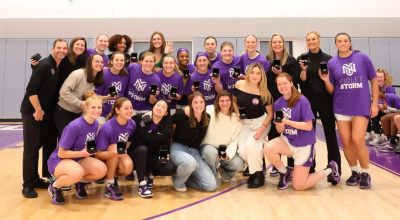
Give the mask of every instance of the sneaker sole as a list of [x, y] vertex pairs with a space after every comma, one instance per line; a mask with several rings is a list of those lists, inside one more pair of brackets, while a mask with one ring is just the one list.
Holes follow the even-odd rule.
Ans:
[[105, 194], [105, 197], [110, 199], [111, 200], [116, 201], [123, 200], [124, 197], [122, 196], [121, 198], [113, 197], [109, 196], [111, 195]]
[[148, 186], [150, 185], [146, 186], [150, 189], [154, 189], [155, 188], [154, 184], [153, 186]]
[[371, 187], [371, 185], [366, 187], [364, 186], [359, 186], [360, 189], [370, 189]]
[[278, 190], [284, 190], [288, 188], [288, 185], [284, 187], [277, 187]]
[[349, 186], [355, 186], [359, 184], [359, 182], [354, 183], [350, 183], [346, 182], [346, 185]]
[[138, 192], [138, 195], [143, 198], [148, 198], [154, 196], [152, 194], [148, 195], [142, 195], [142, 194]]
[[64, 191], [70, 191], [71, 189], [71, 187], [66, 188], [62, 187], [61, 190]]

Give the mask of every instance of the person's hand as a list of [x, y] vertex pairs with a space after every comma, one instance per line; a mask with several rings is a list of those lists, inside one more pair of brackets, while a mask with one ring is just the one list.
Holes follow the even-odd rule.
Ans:
[[84, 158], [89, 157], [93, 154], [90, 154], [87, 150], [87, 146], [85, 146], [85, 148], [81, 151], [82, 157], [86, 157]]
[[[166, 160], [169, 161], [169, 159], [170, 155], [168, 153]], [[161, 159], [160, 155], [158, 159]], [[167, 163], [165, 162], [160, 162], [163, 163]]]
[[221, 157], [219, 157], [219, 153], [217, 153], [217, 158], [219, 158], [221, 160], [230, 160], [229, 155], [228, 157], [227, 153], [225, 158]]
[[[156, 95], [151, 95], [149, 96], [154, 96], [154, 97], [158, 96], [160, 92], [159, 93], [159, 89], [158, 86], [155, 94]], [[151, 90], [151, 87], [148, 88]]]
[[299, 63], [302, 70], [305, 71], [307, 70], [308, 66], [304, 66], [303, 63], [305, 61], [301, 60], [300, 59]]
[[281, 73], [282, 73], [282, 68], [281, 66], [279, 70], [278, 70], [274, 67], [272, 67], [272, 71], [277, 75]]
[[377, 116], [378, 114], [378, 106], [376, 105], [371, 105], [370, 110], [370, 117], [373, 118]]
[[33, 115], [36, 121], [41, 121], [43, 120], [43, 116], [45, 113], [41, 108], [40, 110], [36, 110], [34, 114]]
[[177, 50], [173, 49], [172, 50], [173, 45], [173, 41], [166, 41], [166, 45], [164, 53], [166, 54], [170, 54], [174, 52], [175, 51]]
[[39, 63], [39, 61], [36, 61], [32, 59], [30, 59], [31, 64], [34, 66], [38, 65]]
[[327, 74], [321, 74], [321, 71], [320, 68], [318, 72], [320, 77], [324, 82], [328, 82], [329, 80], [329, 73], [330, 75], [329, 70]]
[[246, 76], [242, 74], [240, 74], [237, 79], [240, 80], [245, 80]]
[[256, 140], [260, 140], [259, 139], [264, 132], [266, 128], [263, 124], [262, 126], [261, 126], [258, 128], [251, 130], [256, 132], [254, 136], [252, 137]]
[[190, 116], [190, 109], [187, 105], [183, 110], [187, 116]]
[[217, 76], [219, 77], [212, 77], [212, 72], [210, 75], [213, 83], [217, 85], [218, 84], [220, 84], [220, 75]]
[[80, 105], [80, 107], [83, 111], [84, 110], [86, 105], [85, 101], [82, 101]]
[[237, 114], [237, 118], [239, 122], [243, 122], [245, 120], [240, 118], [240, 114]]

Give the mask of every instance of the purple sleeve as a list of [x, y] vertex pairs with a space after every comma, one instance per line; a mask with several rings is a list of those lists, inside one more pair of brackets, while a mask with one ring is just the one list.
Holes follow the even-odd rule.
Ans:
[[362, 54], [364, 58], [364, 62], [367, 73], [367, 76], [369, 80], [371, 80], [375, 78], [377, 76], [376, 73], [375, 69], [371, 60], [367, 55], [363, 54]]
[[386, 93], [389, 93], [396, 94], [396, 92], [393, 86], [388, 86], [386, 89]]
[[73, 145], [78, 135], [79, 130], [80, 129], [74, 126], [68, 126], [64, 128], [63, 133], [59, 142], [58, 145], [59, 146], [65, 149], [70, 150]]
[[132, 143], [134, 139], [134, 133], [136, 129], [136, 125], [135, 121], [131, 119], [130, 123], [131, 121], [132, 125], [132, 129], [133, 127], [132, 132], [133, 133], [129, 134], [128, 142], [131, 142]]
[[183, 80], [180, 76], [178, 85], [178, 89], [177, 93], [181, 95], [185, 94], [184, 93], [184, 89]]
[[302, 96], [299, 101], [300, 103], [300, 107], [301, 117], [302, 121], [306, 122], [310, 120], [315, 120], [315, 118], [312, 112], [310, 103], [309, 102], [304, 96]]
[[186, 85], [186, 96], [188, 96], [192, 94], [193, 93], [191, 88], [193, 84], [192, 76], [187, 82]]
[[268, 60], [265, 59], [262, 64], [264, 68], [265, 73], [267, 73], [269, 70], [269, 64]]
[[[157, 76], [159, 75], [156, 76], [158, 81], [157, 80], [157, 84], [159, 91], [161, 94], [161, 87], [162, 89], [161, 85], [161, 81], [159, 77]], [[160, 93], [159, 95], [155, 97], [158, 99], [160, 99]]]
[[333, 64], [334, 60], [333, 62], [334, 59], [332, 59], [328, 61], [327, 65], [329, 73], [329, 79], [332, 85], [335, 85], [334, 72], [333, 68], [334, 62]]
[[104, 151], [106, 151], [108, 147], [111, 143], [110, 138], [112, 130], [111, 132], [108, 128], [108, 126], [102, 126], [99, 131], [97, 136], [96, 143], [97, 149]]

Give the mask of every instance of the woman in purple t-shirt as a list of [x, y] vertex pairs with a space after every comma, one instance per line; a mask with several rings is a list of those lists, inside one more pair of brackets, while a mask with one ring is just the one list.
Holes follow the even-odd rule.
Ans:
[[95, 90], [96, 94], [103, 96], [111, 96], [110, 91], [109, 93], [109, 88], [113, 86], [116, 92], [116, 96], [108, 100], [105, 100], [103, 104], [103, 110], [101, 116], [97, 120], [100, 126], [105, 123], [107, 115], [112, 111], [112, 107], [116, 99], [123, 96], [127, 87], [129, 79], [127, 71], [124, 67], [125, 60], [124, 53], [117, 51], [112, 54], [110, 62], [109, 69], [103, 70], [103, 77], [104, 81], [102, 85], [96, 86]]
[[97, 159], [90, 157], [94, 153], [89, 153], [87, 147], [89, 142], [91, 147], [95, 140], [98, 127], [98, 122], [95, 120], [100, 116], [102, 109], [102, 98], [98, 96], [92, 91], [88, 91], [85, 95], [86, 97], [84, 114], [67, 125], [59, 142], [57, 147], [48, 160], [48, 167], [50, 172], [56, 180], [56, 181], [49, 185], [48, 190], [52, 198], [52, 204], [59, 205], [65, 204], [65, 200], [61, 188], [64, 186], [69, 186], [73, 184], [76, 190], [76, 194], [77, 198], [82, 199], [88, 198], [85, 189], [85, 182], [96, 180], [103, 177], [107, 173], [107, 168], [104, 163]]
[[222, 57], [220, 53], [216, 52], [217, 45], [217, 41], [215, 37], [211, 36], [209, 36], [205, 38], [204, 43], [204, 48], [206, 51], [207, 55], [209, 58], [211, 65], [212, 65], [218, 61], [222, 59]]
[[[332, 180], [332, 185], [337, 185], [340, 181], [340, 176], [336, 162], [332, 160], [324, 170], [309, 174], [309, 170], [313, 163], [315, 152], [314, 145], [316, 141], [313, 125], [314, 116], [312, 112], [310, 102], [293, 86], [293, 81], [290, 75], [286, 73], [282, 73], [277, 76], [276, 81], [278, 89], [283, 96], [274, 103], [275, 121], [277, 131], [283, 135], [264, 143], [264, 148], [265, 154], [270, 162], [277, 168], [280, 174], [280, 179], [277, 188], [282, 190], [288, 188], [288, 184], [293, 171], [293, 187], [297, 190], [304, 190], [313, 186], [325, 177]], [[280, 158], [280, 154], [285, 155], [294, 159], [294, 169], [284, 166]], [[277, 119], [278, 113], [282, 113], [283, 118]]]
[[[380, 137], [380, 131], [381, 127], [379, 123], [381, 119], [384, 115], [387, 115], [383, 111], [379, 111], [377, 116], [371, 119], [370, 122], [372, 123], [368, 123], [367, 131], [365, 139], [366, 142], [369, 142], [370, 145], [378, 145], [383, 143], [382, 139]], [[394, 87], [392, 86], [393, 80], [393, 79], [389, 74], [384, 68], [380, 68], [376, 70], [377, 77], [376, 78], [379, 85], [381, 89], [387, 93], [397, 94], [396, 93]], [[372, 129], [374, 131], [375, 137], [372, 137], [371, 133]], [[382, 104], [381, 99], [380, 101], [379, 99], [378, 104]]]
[[[195, 71], [196, 67], [194, 64], [189, 63], [189, 59], [190, 59], [188, 50], [184, 48], [180, 48], [177, 52], [177, 58], [178, 62], [177, 63], [179, 70], [183, 73], [185, 69], [188, 69], [189, 70], [189, 74], [191, 74]], [[183, 78], [183, 83], [184, 91], [179, 101], [176, 101], [176, 110], [181, 110], [188, 105], [188, 100], [186, 94], [186, 84], [189, 79], [190, 78]]]
[[[378, 100], [379, 86], [376, 79], [376, 73], [373, 64], [368, 56], [358, 51], [352, 51], [351, 45], [352, 45], [349, 35], [345, 33], [339, 33], [335, 38], [335, 43], [338, 50], [338, 55], [332, 58], [328, 63], [328, 74], [318, 74], [325, 83], [326, 88], [329, 93], [333, 94], [333, 110], [336, 118], [339, 131], [344, 147], [344, 151], [352, 172], [351, 176], [346, 182], [347, 185], [352, 186], [360, 184], [360, 189], [369, 189], [371, 186], [371, 178], [368, 171], [369, 163], [369, 153], [365, 143], [365, 133], [369, 119], [377, 116], [378, 112]], [[372, 86], [372, 106], [371, 99], [368, 81], [370, 81]], [[359, 173], [358, 162], [360, 163], [361, 169], [361, 174]]]
[[102, 56], [103, 57], [104, 69], [107, 69], [108, 65], [109, 58], [108, 57], [105, 53], [105, 50], [108, 48], [109, 44], [109, 39], [108, 35], [104, 34], [101, 34], [97, 35], [94, 41], [94, 48], [87, 48], [87, 58], [91, 55], [96, 53]]

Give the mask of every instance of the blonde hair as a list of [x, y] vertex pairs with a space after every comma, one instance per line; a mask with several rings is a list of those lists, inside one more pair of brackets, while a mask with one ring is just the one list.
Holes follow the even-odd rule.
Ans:
[[275, 36], [280, 36], [283, 42], [283, 53], [281, 59], [280, 57], [281, 62], [281, 66], [284, 66], [286, 63], [288, 59], [289, 55], [286, 45], [286, 43], [283, 37], [279, 34], [273, 34], [269, 42], [269, 54], [267, 58], [268, 58], [269, 62], [271, 62], [272, 63], [275, 56], [272, 47], [272, 41]]
[[175, 68], [174, 66], [174, 71], [178, 73], [182, 76], [183, 76], [183, 74], [176, 63], [176, 61], [175, 57], [172, 57], [174, 56], [167, 54], [169, 55], [166, 55], [163, 59], [163, 64], [165, 60], [165, 58], [171, 58], [174, 60]]
[[384, 68], [379, 68], [375, 71], [378, 73], [383, 73], [384, 77], [385, 85], [384, 83], [385, 87], [391, 86], [389, 85], [392, 85], [393, 81], [393, 79], [389, 74]]
[[245, 80], [246, 84], [249, 83], [250, 83], [249, 77], [250, 73], [253, 68], [257, 67], [260, 69], [261, 73], [261, 80], [258, 84], [258, 87], [260, 91], [261, 101], [262, 99], [262, 105], [264, 105], [266, 103], [272, 104], [273, 102], [272, 96], [267, 87], [267, 80], [265, 71], [263, 67], [260, 63], [256, 62], [258, 63], [252, 63], [247, 70]]
[[143, 62], [145, 57], [150, 56], [152, 57], [154, 61], [154, 65], [152, 70], [154, 73], [155, 69], [156, 58], [155, 55], [151, 52], [145, 52], [141, 57], [141, 59]]
[[[244, 43], [246, 43], [247, 38], [251, 36], [255, 38], [258, 46], [258, 38], [254, 35], [247, 35], [244, 40]], [[262, 53], [260, 51], [256, 49], [255, 51], [260, 54]], [[248, 52], [246, 47], [245, 52]]]
[[[86, 107], [89, 107], [92, 102], [95, 101], [100, 101], [101, 105], [103, 104], [103, 101], [101, 97], [97, 95], [94, 91], [87, 91], [85, 94], [85, 103]], [[86, 112], [84, 109], [84, 114], [86, 114]]]
[[306, 38], [306, 45], [308, 48], [307, 41], [307, 37], [311, 34], [312, 34], [316, 35], [317, 38], [320, 44], [321, 44], [321, 37], [319, 33], [315, 31], [311, 31], [307, 33]]
[[98, 34], [95, 38], [94, 44], [94, 48], [95, 50], [97, 45], [96, 42], [98, 41], [99, 37], [104, 35], [105, 36], [109, 39], [109, 36], [106, 34]]
[[222, 43], [220, 47], [221, 52], [222, 50], [225, 46], [230, 46], [234, 52], [234, 47], [232, 43], [228, 41], [226, 41]]

